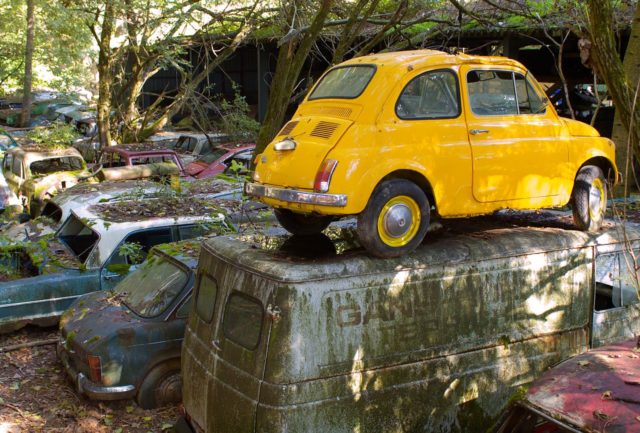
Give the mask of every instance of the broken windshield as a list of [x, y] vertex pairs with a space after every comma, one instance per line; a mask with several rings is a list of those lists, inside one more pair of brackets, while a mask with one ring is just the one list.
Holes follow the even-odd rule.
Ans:
[[58, 237], [62, 243], [69, 247], [80, 262], [84, 264], [97, 244], [100, 236], [73, 214], [64, 222], [58, 233]]
[[364, 91], [374, 74], [376, 69], [371, 65], [357, 65], [353, 66], [338, 67], [331, 70], [324, 76], [308, 98], [309, 100], [330, 98], [347, 99], [353, 99], [358, 97]]
[[123, 302], [136, 314], [143, 317], [155, 317], [163, 313], [176, 298], [189, 280], [189, 275], [182, 268], [154, 254], [134, 272], [130, 274], [116, 286], [115, 291], [123, 295]]
[[77, 157], [59, 157], [57, 158], [53, 158], [32, 162], [29, 168], [31, 172], [32, 176], [40, 176], [58, 172], [67, 171], [79, 170], [83, 168], [82, 160]]

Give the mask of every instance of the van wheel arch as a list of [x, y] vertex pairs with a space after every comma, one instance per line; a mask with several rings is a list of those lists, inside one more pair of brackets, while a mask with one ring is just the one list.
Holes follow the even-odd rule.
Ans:
[[375, 190], [382, 182], [395, 179], [403, 179], [411, 181], [420, 187], [425, 194], [431, 206], [435, 208], [432, 217], [438, 215], [437, 210], [437, 206], [438, 204], [435, 198], [431, 184], [425, 176], [418, 172], [411, 170], [397, 170], [388, 174], [384, 177], [374, 186], [373, 190]]
[[139, 387], [136, 399], [139, 406], [144, 409], [151, 409], [163, 406], [172, 403], [178, 403], [181, 399], [181, 375], [180, 358], [171, 358], [160, 362], [154, 365], [147, 374]]

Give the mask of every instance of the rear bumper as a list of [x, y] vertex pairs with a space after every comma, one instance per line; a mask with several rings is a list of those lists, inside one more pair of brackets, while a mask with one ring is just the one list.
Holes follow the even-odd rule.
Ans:
[[104, 386], [98, 385], [89, 380], [82, 372], [77, 372], [70, 361], [69, 356], [61, 341], [57, 345], [56, 350], [58, 357], [61, 361], [68, 375], [75, 385], [78, 392], [92, 399], [101, 400], [115, 400], [133, 398], [136, 394], [136, 390], [134, 385], [109, 386]]
[[265, 185], [251, 182], [245, 183], [245, 194], [260, 198], [269, 198], [289, 203], [294, 203], [335, 207], [345, 207], [347, 204], [347, 196], [342, 194], [331, 194], [311, 192]]

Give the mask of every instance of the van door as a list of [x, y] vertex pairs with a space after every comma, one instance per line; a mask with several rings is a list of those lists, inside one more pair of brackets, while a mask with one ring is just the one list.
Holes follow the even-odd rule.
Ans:
[[191, 314], [185, 338], [182, 367], [184, 386], [183, 401], [191, 419], [206, 431], [220, 433], [246, 433], [255, 431], [255, 421], [261, 383], [263, 379], [271, 322], [266, 312], [271, 298], [270, 291], [265, 282], [236, 268], [221, 266], [220, 262], [212, 262], [206, 251], [200, 261], [200, 273], [195, 296], [195, 314]]
[[591, 343], [592, 347], [598, 347], [628, 338], [632, 338], [640, 334], [640, 305], [638, 295], [640, 281], [637, 271], [640, 246], [636, 244], [631, 247], [623, 245], [598, 247], [595, 263], [595, 274], [594, 307]]

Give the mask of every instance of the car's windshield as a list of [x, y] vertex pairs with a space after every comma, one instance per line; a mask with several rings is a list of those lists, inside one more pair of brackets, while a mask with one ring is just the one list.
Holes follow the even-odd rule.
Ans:
[[309, 100], [328, 98], [335, 98], [350, 99], [357, 98], [364, 90], [375, 73], [375, 67], [370, 65], [358, 65], [354, 66], [337, 67], [326, 74], [315, 88], [309, 97]]
[[100, 236], [81, 220], [72, 214], [65, 222], [60, 229], [58, 233], [58, 237], [65, 245], [69, 247], [81, 263], [85, 263], [85, 262], [97, 244]]
[[31, 162], [30, 167], [29, 166], [32, 176], [39, 176], [59, 172], [66, 171], [79, 170], [83, 168], [82, 158], [74, 157], [58, 157]]
[[187, 272], [169, 261], [164, 259], [160, 256], [154, 254], [147, 259], [136, 271], [130, 274], [116, 286], [115, 290], [123, 296], [123, 302], [136, 314], [143, 317], [154, 317], [162, 314], [181, 292], [189, 278]]
[[197, 160], [199, 162], [205, 163], [206, 164], [210, 164], [214, 162], [227, 153], [227, 149], [218, 148], [214, 148], [212, 151], [204, 155]]

